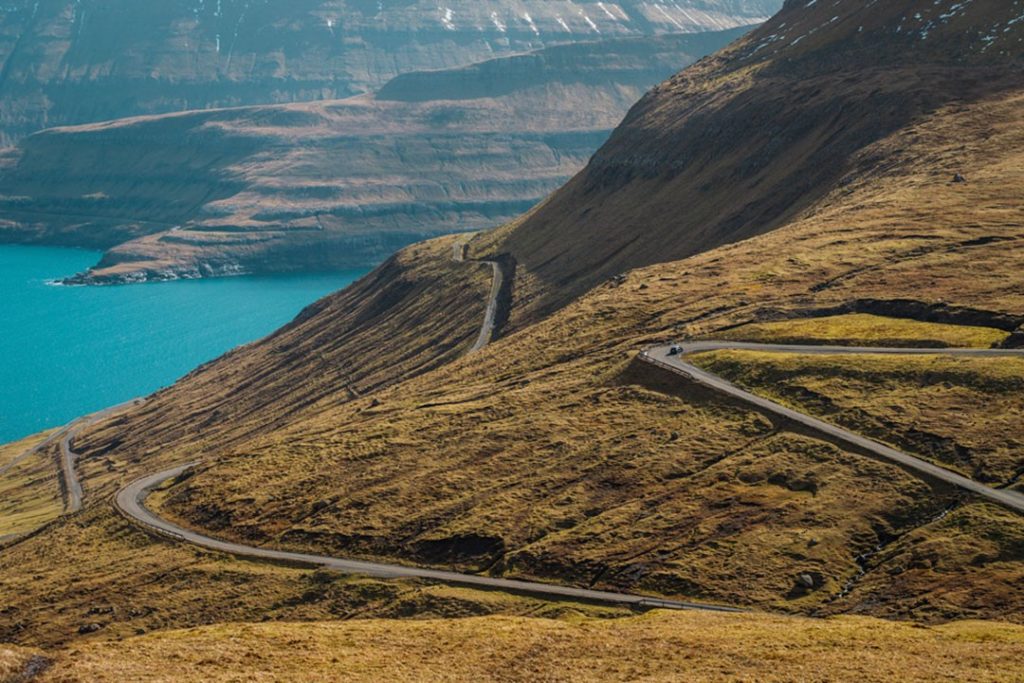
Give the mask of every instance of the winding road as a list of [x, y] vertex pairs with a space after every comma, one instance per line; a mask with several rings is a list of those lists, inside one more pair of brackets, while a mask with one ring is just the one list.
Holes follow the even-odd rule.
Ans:
[[[550, 599], [566, 599], [643, 608], [691, 609], [730, 612], [743, 611], [732, 607], [662, 599], [655, 597], [468, 574], [425, 568], [276, 550], [225, 541], [182, 527], [162, 518], [146, 507], [146, 499], [156, 489], [193, 469], [199, 463], [188, 463], [140, 478], [119, 491], [114, 502], [116, 509], [129, 520], [156, 535], [241, 558], [310, 567], [322, 567], [344, 572], [383, 578], [414, 578], [477, 588], [506, 591]], [[1019, 512], [1024, 512], [1024, 495], [1005, 490], [994, 489], [920, 459], [750, 393], [684, 360], [690, 354], [725, 349], [822, 355], [854, 354], [944, 355], [978, 357], [1024, 356], [1024, 350], [970, 349], [910, 349], [788, 345], [703, 341], [687, 343], [676, 348], [665, 346], [641, 351], [641, 360], [803, 426], [827, 438], [851, 445], [884, 459], [895, 462], [926, 477], [943, 481]], [[71, 441], [79, 430], [122, 408], [118, 406], [76, 422], [54, 437], [62, 435], [61, 450], [69, 497], [69, 511], [81, 504], [81, 487], [75, 473], [76, 454], [71, 450]], [[471, 352], [484, 347], [492, 338], [503, 274], [500, 264], [492, 261], [479, 261], [491, 265], [495, 272], [485, 318], [478, 339]], [[454, 261], [465, 261], [466, 240], [455, 244]]]
[[789, 420], [825, 437], [862, 450], [931, 479], [941, 481], [1024, 514], [1024, 494], [990, 487], [924, 460], [792, 409], [739, 388], [725, 379], [687, 362], [685, 358], [694, 354], [720, 350], [754, 351], [764, 353], [793, 353], [805, 355], [935, 355], [959, 357], [1011, 357], [1024, 358], [1024, 349], [960, 349], [859, 347], [765, 344], [725, 341], [701, 341], [657, 347], [644, 351], [639, 355], [642, 361], [662, 368], [715, 391], [732, 397], [776, 416]]
[[84, 493], [75, 467], [78, 457], [71, 447], [72, 441], [80, 431], [127, 408], [141, 403], [143, 399], [136, 399], [96, 412], [73, 422], [53, 436], [60, 437], [60, 463], [65, 495], [65, 514], [72, 514], [81, 510]]
[[[199, 463], [189, 463], [141, 478], [120, 490], [115, 497], [115, 508], [129, 520], [158, 535], [214, 551], [226, 553], [241, 558], [310, 567], [322, 567], [342, 572], [384, 578], [415, 578], [482, 589], [497, 590], [549, 599], [564, 599], [649, 609], [703, 610], [721, 612], [739, 612], [744, 610], [726, 606], [671, 600], [648, 596], [485, 576], [432, 569], [292, 552], [249, 546], [217, 539], [177, 525], [158, 516], [146, 507], [145, 502], [151, 492], [194, 468]], [[494, 275], [485, 318], [477, 341], [469, 353], [477, 351], [490, 343], [494, 333], [500, 292], [503, 284], [504, 272], [499, 263], [492, 261], [475, 261], [491, 264]], [[453, 260], [464, 263], [468, 237], [454, 244]]]
[[333, 569], [341, 572], [383, 578], [416, 578], [457, 585], [516, 593], [555, 599], [567, 599], [646, 608], [692, 609], [726, 612], [740, 612], [737, 608], [679, 601], [542, 583], [499, 578], [423, 568], [363, 561], [253, 547], [220, 540], [180, 527], [157, 516], [145, 506], [145, 500], [153, 490], [186, 472], [197, 464], [192, 463], [142, 478], [126, 487], [117, 494], [115, 502], [118, 510], [132, 521], [160, 535], [201, 547], [239, 557], [295, 565]]
[[[500, 263], [496, 261], [481, 260], [473, 262], [489, 265], [493, 271], [492, 283], [484, 318], [476, 341], [469, 351], [470, 355], [484, 348], [493, 340], [496, 328], [500, 294], [504, 283], [504, 271]], [[462, 239], [457, 241], [453, 247], [453, 260], [460, 263], [467, 262], [466, 255], [468, 244], [473, 235], [471, 234]]]

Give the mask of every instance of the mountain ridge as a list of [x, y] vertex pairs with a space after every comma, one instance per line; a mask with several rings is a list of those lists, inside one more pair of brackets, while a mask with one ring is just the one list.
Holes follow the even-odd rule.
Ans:
[[[518, 58], [503, 58], [465, 69], [406, 75], [382, 97], [366, 95], [342, 101], [178, 113], [48, 130], [28, 137], [0, 168], [0, 237], [8, 241], [67, 244], [108, 250], [100, 264], [73, 283], [117, 283], [253, 272], [273, 272], [375, 265], [406, 244], [456, 230], [479, 229], [514, 218], [575, 173], [641, 92], [685, 63], [741, 34], [743, 29], [718, 33], [615, 40], [566, 46]], [[481, 88], [480, 69], [488, 83], [501, 83], [500, 90]]]
[[778, 8], [779, 0], [696, 0], [656, 6], [634, 0], [602, 3], [536, 0], [447, 1], [444, 5], [421, 0], [385, 5], [365, 0], [221, 0], [217, 3], [200, 0], [170, 0], [157, 6], [122, 0], [10, 0], [0, 16], [0, 145], [8, 145], [41, 128], [182, 110], [336, 99], [376, 90], [396, 75], [414, 70], [445, 68], [579, 40], [727, 29], [760, 22]]

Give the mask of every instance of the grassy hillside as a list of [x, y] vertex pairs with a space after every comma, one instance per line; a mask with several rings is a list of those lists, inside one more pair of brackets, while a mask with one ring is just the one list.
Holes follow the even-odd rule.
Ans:
[[48, 451], [42, 450], [32, 453], [33, 449], [43, 443], [48, 435], [44, 434], [0, 447], [0, 545], [9, 538], [32, 531], [63, 513], [63, 499], [55, 460]]
[[[853, 613], [937, 622], [966, 617], [1020, 621], [1024, 606], [1024, 517], [931, 485], [892, 465], [849, 453], [635, 362], [637, 351], [658, 341], [716, 335], [748, 325], [855, 313], [943, 325], [889, 324], [886, 330], [860, 325], [857, 334], [922, 343], [957, 339], [998, 341], [1024, 324], [1024, 204], [1024, 100], [1014, 55], [983, 50], [985, 40], [943, 42], [951, 54], [923, 48], [898, 68], [887, 59], [910, 45], [895, 31], [901, 11], [935, 12], [933, 3], [908, 1], [890, 4], [838, 3], [836, 10], [793, 2], [768, 31], [818, 21], [823, 28], [774, 54], [750, 41], [687, 72], [649, 97], [586, 173], [533, 215], [471, 242], [469, 255], [501, 257], [516, 275], [503, 337], [479, 353], [463, 356], [479, 326], [489, 278], [480, 264], [450, 262], [453, 239], [431, 242], [403, 252], [351, 290], [321, 301], [285, 331], [207, 366], [141, 408], [82, 435], [87, 511], [0, 555], [0, 640], [55, 641], [91, 609], [89, 587], [110, 586], [140, 602], [184, 579], [195, 597], [191, 610], [165, 607], [156, 629], [236, 618], [234, 597], [269, 592], [269, 578], [249, 578], [243, 591], [224, 578], [252, 567], [215, 557], [223, 571], [186, 571], [214, 557], [153, 540], [117, 519], [106, 502], [120, 484], [174, 463], [202, 461], [196, 472], [162, 492], [160, 513], [213, 534], [250, 543], [716, 601], [807, 615]], [[914, 410], [945, 410], [949, 404], [914, 404], [959, 391], [973, 395], [969, 435], [1003, 477], [1010, 443], [989, 440], [980, 425], [1006, 425], [1018, 407], [1016, 379], [988, 386], [1005, 368], [950, 369], [950, 388], [915, 396], [907, 369], [873, 368], [890, 400], [864, 407], [885, 417], [871, 435], [897, 443]], [[1004, 4], [977, 1], [948, 26], [947, 35], [972, 27], [1021, 29]], [[650, 178], [630, 166], [637, 152], [654, 152], [665, 164]], [[747, 222], [705, 222], [701, 215], [727, 209]], [[703, 175], [705, 157], [727, 142], [715, 174]], [[160, 578], [162, 553], [180, 553], [168, 579]], [[866, 43], [848, 42], [857, 29], [837, 30], [862, 17]], [[855, 77], [838, 70], [872, 60], [876, 70]], [[127, 620], [119, 606], [110, 633], [125, 633]], [[865, 371], [848, 364], [828, 371], [839, 378]], [[74, 561], [75, 584], [55, 557]], [[594, 168], [625, 169], [596, 181]], [[614, 198], [636, 222], [619, 221]], [[682, 220], [707, 228], [703, 242]]]
[[[113, 438], [123, 451], [149, 454], [169, 448], [189, 449], [193, 454], [206, 443], [211, 449], [286, 425], [304, 413], [321, 413], [392, 382], [429, 370], [463, 356], [476, 340], [493, 278], [488, 265], [453, 261], [453, 248], [464, 238], [446, 237], [409, 247], [348, 289], [309, 306], [295, 321], [270, 337], [234, 351], [220, 361], [198, 369], [169, 390], [155, 394], [143, 408], [101, 428], [94, 436], [102, 442]], [[88, 435], [78, 440], [79, 448], [89, 451], [95, 441]], [[406, 336], [412, 328], [420, 331], [412, 337]]]
[[919, 357], [866, 356], [853, 359], [841, 355], [815, 358], [791, 354], [765, 354], [731, 351], [697, 355], [693, 362], [741, 385], [793, 407], [870, 436], [996, 487], [1017, 484], [1024, 471], [1024, 459], [1018, 432], [1024, 416], [1024, 360], [1016, 358], [966, 359]]
[[[635, 369], [629, 361], [636, 350], [659, 339], [713, 334], [741, 323], [869, 300], [914, 300], [933, 311], [966, 312], [1012, 330], [1024, 314], [1016, 267], [1022, 237], [1012, 188], [1020, 179], [1020, 100], [1015, 96], [944, 112], [881, 142], [871, 150], [892, 160], [886, 183], [869, 176], [841, 188], [803, 219], [761, 237], [681, 261], [633, 271], [624, 282], [603, 285], [551, 318], [509, 336], [485, 351], [373, 396], [299, 422], [237, 450], [184, 484], [168, 509], [198, 526], [259, 543], [433, 562], [493, 571], [805, 610], [844, 608], [876, 612], [893, 610], [924, 616], [1012, 613], [1024, 595], [1006, 588], [1007, 577], [1020, 574], [1022, 520], [986, 506], [969, 506], [957, 522], [980, 531], [995, 515], [1006, 528], [972, 553], [953, 544], [940, 572], [897, 559], [901, 588], [883, 596], [844, 592], [847, 581], [860, 575], [858, 556], [915, 532], [942, 537], [950, 530], [939, 518], [953, 499], [890, 466], [874, 463], [778, 430], [757, 415]], [[951, 152], [973, 171], [970, 183], [953, 185], [931, 159]], [[793, 588], [796, 573], [820, 572], [822, 585], [805, 596]], [[1002, 403], [988, 402], [974, 419], [1002, 420]], [[950, 589], [970, 575], [975, 589], [969, 597]], [[963, 148], [960, 135], [971, 130], [987, 132]], [[962, 278], [971, 269], [985, 269], [987, 278]]]
[[[909, 131], [968, 107], [1019, 94], [1024, 24], [1016, 19], [1021, 9], [999, 0], [986, 0], [963, 5], [952, 0], [867, 3], [855, 0], [828, 3], [790, 2], [763, 27], [654, 89], [639, 102], [587, 168], [520, 224], [495, 232], [485, 249], [513, 254], [519, 264], [523, 307], [514, 319], [529, 322], [560, 307], [602, 281], [635, 267], [683, 258], [779, 228], [836, 201], [862, 183], [886, 185], [892, 198], [905, 166], [902, 151], [887, 144]], [[969, 126], [950, 129], [947, 144], [904, 139], [933, 182], [952, 178], [956, 172], [972, 176], [977, 168], [969, 148], [978, 131]], [[957, 136], [966, 142], [964, 150], [956, 147]]]
[[[381, 680], [598, 681], [616, 680], [687, 681], [932, 681], [942, 679], [994, 682], [1017, 680], [1016, 665], [1024, 655], [1024, 628], [996, 623], [960, 622], [929, 629], [865, 618], [842, 618], [822, 621], [754, 615], [730, 616], [689, 613], [654, 613], [643, 616], [609, 621], [528, 619], [502, 617], [404, 622], [377, 620], [352, 623], [288, 624], [231, 624], [78, 646], [71, 650], [35, 654], [51, 665], [37, 681], [166, 681], [196, 678], [212, 682], [241, 680], [320, 680], [377, 681]], [[25, 662], [31, 652], [0, 649], [0, 668], [7, 662]]]

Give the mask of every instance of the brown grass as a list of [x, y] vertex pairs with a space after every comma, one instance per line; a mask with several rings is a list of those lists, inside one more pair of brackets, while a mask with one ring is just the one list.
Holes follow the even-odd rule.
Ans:
[[[946, 324], [864, 314], [842, 315], [748, 324], [717, 334], [718, 339], [757, 342], [811, 344], [833, 344], [849, 346], [908, 347], [963, 347], [986, 348], [997, 346], [1008, 338], [1009, 332], [987, 327]], [[770, 273], [764, 276], [770, 281]]]
[[229, 624], [81, 646], [55, 654], [56, 666], [40, 682], [207, 681], [267, 680], [284, 681], [342, 680], [351, 681], [606, 681], [611, 680], [686, 681], [933, 681], [937, 680], [1020, 681], [1019, 663], [1024, 656], [1024, 628], [999, 623], [959, 622], [933, 628], [854, 617], [816, 620], [766, 616], [662, 613], [611, 621], [530, 619], [501, 617], [405, 622], [373, 620], [356, 623], [287, 624]]
[[[0, 537], [27, 533], [54, 519], [63, 512], [63, 500], [55, 461], [50, 450], [43, 449], [18, 461], [13, 467], [0, 475]], [[45, 433], [0, 447], [0, 466], [11, 463], [42, 442], [49, 434]]]
[[[478, 329], [488, 274], [480, 267], [445, 262], [443, 241], [409, 249], [358, 287], [323, 302], [288, 331], [216, 362], [127, 417], [113, 420], [84, 436], [87, 512], [0, 557], [0, 600], [13, 608], [0, 614], [0, 636], [21, 641], [69, 638], [95, 605], [117, 602], [116, 635], [128, 632], [132, 608], [157, 607], [149, 629], [292, 614], [274, 606], [302, 593], [301, 580], [254, 573], [245, 565], [152, 541], [112, 516], [106, 499], [120, 483], [175, 462], [205, 459], [199, 474], [171, 489], [162, 510], [200, 528], [253, 543], [404, 561], [805, 612], [847, 611], [939, 621], [962, 617], [1020, 619], [1024, 611], [1024, 518], [971, 501], [940, 519], [956, 498], [890, 466], [776, 428], [763, 417], [631, 363], [638, 349], [673, 338], [714, 334], [739, 325], [836, 309], [860, 299], [908, 299], [939, 311], [960, 309], [1024, 320], [1024, 231], [1019, 188], [1024, 186], [1024, 98], [1009, 90], [933, 106], [879, 134], [844, 161], [842, 182], [816, 172], [802, 176], [805, 201], [791, 205], [767, 183], [752, 194], [786, 203], [773, 232], [677, 261], [646, 266], [674, 256], [660, 244], [689, 204], [665, 184], [663, 212], [638, 217], [657, 230], [620, 233], [640, 246], [620, 263], [644, 265], [619, 282], [604, 282], [539, 323], [535, 312], [590, 285], [558, 271], [556, 255], [539, 248], [518, 264], [512, 326], [498, 343], [468, 358], [460, 357]], [[530, 233], [533, 247], [550, 238], [584, 270], [601, 238], [586, 226], [611, 218], [599, 206], [569, 232]], [[907, 98], [902, 71], [884, 85], [894, 104]], [[775, 89], [755, 105], [768, 112], [775, 97], [799, 98], [804, 92]], [[648, 146], [666, 153], [677, 148], [654, 127]], [[870, 80], [847, 83], [871, 111]], [[624, 209], [637, 206], [652, 181], [640, 179]], [[896, 382], [891, 397], [897, 408], [914, 398]], [[501, 242], [503, 233], [473, 245], [474, 256]], [[724, 184], [733, 204], [748, 187]], [[301, 607], [299, 617], [316, 618], [321, 608]], [[969, 183], [950, 184], [954, 171], [965, 171]], [[597, 282], [615, 259], [590, 272]], [[823, 143], [813, 135], [796, 155]], [[804, 573], [812, 577], [813, 589], [799, 588]], [[610, 195], [596, 184], [591, 198]]]
[[1024, 470], [1019, 428], [1024, 422], [1024, 358], [958, 358], [935, 356], [808, 356], [738, 351], [724, 351], [695, 355], [692, 361], [749, 389], [793, 407], [837, 423], [987, 483], [998, 485], [1014, 484]]

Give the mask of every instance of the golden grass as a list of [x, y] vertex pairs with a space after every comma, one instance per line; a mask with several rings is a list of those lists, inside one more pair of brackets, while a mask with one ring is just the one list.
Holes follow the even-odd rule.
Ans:
[[337, 573], [248, 562], [182, 545], [153, 539], [112, 512], [107, 498], [76, 516], [58, 522], [44, 533], [0, 553], [0, 642], [47, 647], [59, 646], [79, 638], [79, 629], [95, 624], [100, 628], [89, 638], [120, 639], [141, 633], [195, 627], [219, 622], [314, 621], [345, 619], [428, 617], [443, 618], [497, 614], [557, 616], [579, 614], [603, 617], [628, 614], [627, 610], [590, 606], [568, 601], [554, 603], [492, 591], [477, 591], [403, 580], [386, 581]]
[[0, 445], [0, 468], [3, 468], [22, 456], [30, 449], [36, 447], [44, 441], [52, 432], [46, 432], [27, 437], [18, 441]]
[[41, 658], [42, 654], [37, 651], [8, 645], [0, 644], [0, 683], [29, 683], [31, 679], [25, 676], [26, 671], [32, 662], [34, 658]]
[[[635, 269], [622, 282], [604, 283], [542, 322], [531, 316], [530, 295], [563, 286], [519, 262], [516, 297], [515, 331], [479, 354], [461, 357], [478, 330], [490, 273], [448, 260], [451, 242], [435, 241], [406, 251], [355, 289], [328, 300], [280, 335], [227, 356], [144, 406], [83, 435], [86, 513], [0, 555], [0, 639], [59, 643], [72, 638], [94, 608], [116, 607], [102, 632], [115, 636], [228, 620], [323, 619], [359, 614], [465, 614], [476, 607], [422, 599], [404, 601], [373, 582], [388, 597], [375, 602], [345, 583], [311, 604], [304, 601], [311, 579], [154, 541], [113, 516], [106, 501], [120, 484], [175, 463], [204, 459], [200, 473], [170, 490], [161, 510], [203, 530], [253, 543], [417, 563], [807, 612], [847, 610], [936, 621], [964, 617], [1024, 619], [1024, 518], [972, 504], [936, 521], [954, 498], [895, 468], [811, 439], [777, 431], [762, 417], [631, 363], [640, 348], [682, 336], [712, 335], [742, 324], [836, 308], [858, 299], [902, 299], [1023, 316], [1021, 188], [1024, 183], [1024, 98], [1013, 94], [933, 110], [849, 160], [851, 175], [777, 231], [679, 261]], [[892, 410], [918, 410], [901, 378], [892, 388]], [[882, 546], [847, 597], [838, 598], [843, 585], [859, 576], [858, 556]], [[793, 591], [800, 573], [820, 575], [814, 591]], [[951, 172], [968, 168], [970, 183], [951, 185]], [[633, 237], [658, 252], [658, 240], [637, 232]], [[680, 203], [658, 230], [673, 231]], [[1014, 401], [968, 385], [979, 398]]]
[[993, 328], [935, 323], [865, 314], [841, 315], [749, 324], [717, 334], [718, 339], [757, 342], [822, 344], [833, 344], [853, 346], [948, 347], [988, 348], [1000, 345], [1010, 334]]
[[828, 420], [996, 486], [1014, 482], [1024, 470], [1020, 425], [1024, 423], [1024, 358], [960, 358], [936, 356], [835, 355], [829, 356], [767, 353], [729, 350], [694, 355], [691, 361], [747, 388], [799, 410]]
[[761, 615], [728, 615], [657, 612], [638, 617], [607, 621], [488, 617], [452, 620], [405, 621], [371, 620], [355, 623], [279, 624], [228, 624], [74, 647], [54, 654], [56, 665], [40, 682], [219, 681], [258, 680], [293, 681], [598, 681], [621, 680], [670, 681], [854, 681], [858, 683], [937, 680], [1020, 681], [1019, 663], [1024, 657], [1024, 627], [988, 622], [957, 622], [934, 628], [855, 617], [814, 620]]
[[[0, 476], [0, 537], [27, 533], [54, 519], [63, 512], [63, 501], [56, 463], [49, 449], [41, 449], [18, 462]], [[0, 463], [11, 463], [44, 440], [49, 434], [41, 434], [4, 447], [0, 451]]]

